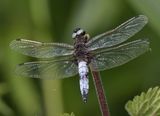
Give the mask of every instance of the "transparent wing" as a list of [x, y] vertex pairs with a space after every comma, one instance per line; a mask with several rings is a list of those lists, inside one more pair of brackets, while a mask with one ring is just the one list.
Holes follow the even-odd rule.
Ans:
[[22, 39], [15, 39], [17, 40], [14, 40], [10, 43], [10, 47], [15, 50], [25, 55], [26, 55], [38, 58], [50, 58], [58, 56], [62, 56], [71, 55], [73, 52], [73, 46], [67, 44], [59, 43], [45, 43], [34, 41]]
[[93, 50], [98, 49], [104, 47], [110, 47], [121, 43], [125, 41], [132, 36], [141, 30], [148, 21], [148, 18], [147, 17], [143, 15], [139, 15], [138, 17], [134, 17], [125, 22], [116, 28], [108, 32], [106, 32], [94, 37], [90, 40], [89, 41], [87, 44], [88, 48], [90, 51]]
[[136, 41], [129, 42], [118, 46], [113, 48], [103, 49], [102, 49], [96, 53], [95, 53], [94, 57], [91, 61], [91, 65], [93, 70], [97, 71], [101, 71], [107, 69], [108, 69], [122, 65], [126, 63], [135, 58], [144, 53], [150, 49], [149, 46], [149, 42], [146, 40], [134, 40]]
[[36, 78], [49, 79], [58, 79], [70, 77], [76, 75], [78, 72], [77, 65], [72, 61], [63, 60], [59, 61], [40, 61], [32, 62], [28, 62], [21, 64], [18, 65], [16, 69], [16, 73], [21, 76], [26, 77]]

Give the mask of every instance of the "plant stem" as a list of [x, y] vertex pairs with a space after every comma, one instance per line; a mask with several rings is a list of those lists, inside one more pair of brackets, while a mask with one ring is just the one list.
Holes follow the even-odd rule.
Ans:
[[110, 116], [109, 110], [107, 102], [105, 95], [104, 88], [103, 90], [103, 85], [101, 79], [100, 73], [96, 71], [92, 71], [92, 74], [95, 87], [97, 96], [98, 97], [98, 101], [100, 106], [100, 111], [101, 109], [102, 116]]

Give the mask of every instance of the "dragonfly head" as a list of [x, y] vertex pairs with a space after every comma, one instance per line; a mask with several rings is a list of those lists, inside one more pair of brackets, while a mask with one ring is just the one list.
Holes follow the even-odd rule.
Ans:
[[81, 28], [78, 28], [74, 29], [72, 36], [73, 40], [74, 39], [81, 36], [85, 36], [86, 32], [82, 29]]

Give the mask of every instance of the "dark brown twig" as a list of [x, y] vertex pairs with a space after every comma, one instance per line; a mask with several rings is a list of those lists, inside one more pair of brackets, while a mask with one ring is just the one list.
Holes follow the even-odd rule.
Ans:
[[102, 116], [110, 116], [109, 109], [107, 103], [106, 96], [105, 98], [105, 93], [103, 87], [103, 85], [101, 79], [100, 73], [96, 71], [92, 71], [92, 75], [95, 87], [97, 96], [98, 97], [98, 101], [100, 106], [100, 111], [101, 109]]

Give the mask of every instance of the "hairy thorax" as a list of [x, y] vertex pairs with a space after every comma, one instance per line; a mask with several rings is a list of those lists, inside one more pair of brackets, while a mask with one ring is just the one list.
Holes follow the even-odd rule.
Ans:
[[78, 62], [82, 61], [86, 61], [87, 63], [88, 64], [90, 60], [89, 59], [89, 53], [87, 49], [86, 43], [87, 41], [87, 37], [86, 39], [83, 35], [83, 37], [78, 37], [75, 42], [74, 47], [75, 48], [74, 55], [77, 61]]

